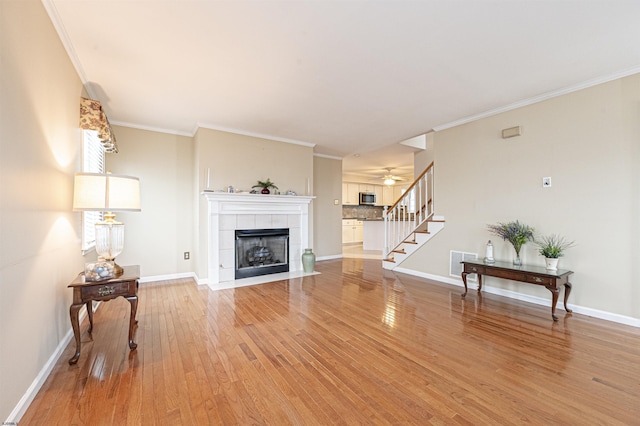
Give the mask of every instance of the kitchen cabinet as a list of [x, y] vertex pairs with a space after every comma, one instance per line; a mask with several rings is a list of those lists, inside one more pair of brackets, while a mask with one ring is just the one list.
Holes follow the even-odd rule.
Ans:
[[363, 243], [363, 221], [355, 219], [343, 219], [342, 232], [342, 244], [355, 243]]
[[359, 184], [359, 192], [372, 193], [376, 192], [375, 191], [375, 185], [367, 184]]
[[394, 196], [394, 187], [385, 185], [382, 189], [382, 205], [386, 206], [390, 206], [394, 204], [396, 200]]
[[342, 205], [359, 205], [359, 185], [356, 183], [342, 183], [342, 194], [343, 200]]
[[376, 206], [382, 206], [384, 205], [383, 186], [381, 185], [374, 185], [374, 191], [376, 195]]

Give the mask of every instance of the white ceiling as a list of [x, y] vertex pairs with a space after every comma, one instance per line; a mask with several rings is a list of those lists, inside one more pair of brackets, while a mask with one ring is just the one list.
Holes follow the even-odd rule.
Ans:
[[397, 145], [386, 149], [384, 158], [375, 152], [405, 139], [504, 108], [640, 71], [640, 1], [505, 0], [343, 1], [303, 0], [292, 1], [96, 0], [42, 0], [91, 96], [101, 101], [112, 123], [190, 135], [200, 126], [287, 141], [315, 144], [315, 153], [343, 157], [345, 171], [358, 173], [388, 167], [409, 167], [412, 149]]

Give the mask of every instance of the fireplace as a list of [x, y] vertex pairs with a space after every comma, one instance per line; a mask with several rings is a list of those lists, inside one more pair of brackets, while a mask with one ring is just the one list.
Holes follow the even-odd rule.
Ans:
[[208, 273], [198, 272], [202, 275], [208, 275], [206, 279], [200, 279], [199, 282], [207, 283], [214, 290], [233, 287], [235, 281], [247, 281], [235, 279], [235, 230], [289, 229], [288, 263], [289, 267], [288, 273], [298, 273], [303, 270], [301, 258], [304, 248], [309, 247], [309, 233], [310, 227], [309, 206], [314, 196], [304, 196], [243, 194], [206, 191], [202, 192], [208, 203], [208, 217], [206, 229], [206, 236], [202, 241], [206, 243], [207, 260], [202, 266]]
[[257, 229], [235, 230], [235, 278], [237, 279], [283, 272], [289, 272], [289, 228], [279, 228], [275, 229]]

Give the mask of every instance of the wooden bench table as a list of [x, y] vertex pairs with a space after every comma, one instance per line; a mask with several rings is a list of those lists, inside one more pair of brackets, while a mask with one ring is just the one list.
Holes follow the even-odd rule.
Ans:
[[548, 270], [543, 267], [522, 265], [518, 266], [505, 262], [486, 263], [480, 260], [468, 260], [462, 262], [464, 269], [461, 275], [465, 287], [465, 291], [462, 297], [466, 296], [468, 290], [467, 283], [467, 275], [476, 273], [478, 277], [478, 293], [482, 288], [482, 276], [488, 276], [523, 282], [531, 284], [545, 286], [552, 294], [552, 302], [551, 311], [553, 320], [557, 322], [558, 318], [555, 314], [555, 311], [561, 286], [565, 287], [564, 304], [565, 311], [569, 313], [572, 312], [567, 306], [568, 299], [572, 286], [569, 280], [569, 276], [574, 272], [567, 270]]

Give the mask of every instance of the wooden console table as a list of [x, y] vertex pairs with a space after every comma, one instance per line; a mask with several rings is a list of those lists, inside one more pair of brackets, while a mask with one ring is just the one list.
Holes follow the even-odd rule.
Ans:
[[565, 286], [564, 305], [566, 312], [572, 312], [567, 306], [568, 299], [572, 286], [569, 280], [569, 276], [574, 272], [567, 270], [548, 270], [543, 267], [531, 266], [515, 266], [511, 263], [495, 261], [495, 263], [489, 264], [479, 260], [470, 260], [466, 261], [462, 261], [464, 268], [462, 275], [465, 291], [462, 297], [466, 296], [468, 290], [467, 285], [467, 275], [475, 273], [478, 277], [478, 293], [482, 288], [482, 275], [529, 283], [543, 286], [552, 292], [552, 304], [551, 309], [553, 321], [557, 321], [558, 317], [554, 314], [561, 286]]
[[138, 323], [135, 319], [136, 315], [138, 299], [137, 295], [139, 274], [139, 265], [123, 267], [123, 273], [117, 277], [111, 279], [100, 281], [85, 281], [84, 273], [80, 273], [68, 287], [73, 288], [73, 302], [70, 308], [70, 316], [76, 344], [76, 350], [75, 354], [69, 361], [70, 365], [76, 364], [79, 358], [81, 346], [78, 314], [81, 307], [86, 305], [90, 325], [87, 332], [92, 333], [93, 325], [93, 316], [92, 301], [107, 301], [121, 296], [127, 299], [131, 303], [131, 308], [129, 326], [129, 346], [131, 350], [136, 349], [137, 345], [133, 340], [134, 325]]

